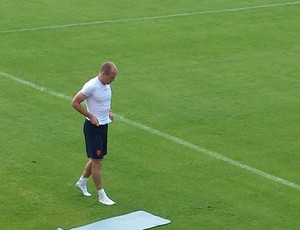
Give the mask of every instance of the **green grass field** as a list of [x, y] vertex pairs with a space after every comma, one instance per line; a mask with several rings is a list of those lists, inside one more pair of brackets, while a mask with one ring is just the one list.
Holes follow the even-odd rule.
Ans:
[[[171, 220], [173, 223], [157, 228], [177, 230], [258, 229], [275, 230], [300, 229], [300, 169], [299, 164], [300, 102], [300, 63], [300, 3], [286, 0], [214, 0], [185, 0], [144, 1], [115, 0], [91, 1], [68, 0], [34, 1], [0, 0], [0, 112], [1, 116], [0, 131], [1, 144], [0, 179], [0, 229], [44, 229], [55, 230], [59, 227], [66, 229], [139, 210], [144, 210]], [[100, 64], [107, 60], [115, 61], [119, 69], [119, 74], [113, 85], [113, 110], [119, 117], [110, 125], [109, 138], [109, 153], [104, 164], [104, 185], [109, 195], [118, 203], [111, 207], [100, 205], [91, 179], [88, 184], [92, 197], [84, 198], [74, 186], [86, 161], [82, 127], [84, 118], [70, 106], [70, 99], [88, 79], [98, 74]]]

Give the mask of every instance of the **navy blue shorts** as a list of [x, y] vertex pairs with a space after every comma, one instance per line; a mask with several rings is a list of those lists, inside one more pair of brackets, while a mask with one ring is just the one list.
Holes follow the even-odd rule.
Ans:
[[86, 119], [83, 128], [86, 146], [86, 149], [87, 157], [93, 159], [103, 159], [103, 158], [107, 153], [107, 139], [108, 125], [103, 125], [97, 126], [93, 125], [90, 121]]

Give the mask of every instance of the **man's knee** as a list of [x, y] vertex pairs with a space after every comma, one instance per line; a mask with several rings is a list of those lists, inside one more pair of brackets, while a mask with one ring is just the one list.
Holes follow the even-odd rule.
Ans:
[[102, 164], [102, 159], [93, 159], [91, 160], [92, 166], [92, 168], [97, 169], [99, 169], [100, 171]]

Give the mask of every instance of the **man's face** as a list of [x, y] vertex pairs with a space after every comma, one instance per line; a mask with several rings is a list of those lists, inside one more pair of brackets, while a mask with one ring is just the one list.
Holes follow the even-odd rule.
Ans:
[[114, 70], [113, 70], [109, 73], [103, 72], [103, 80], [104, 82], [102, 83], [109, 84], [114, 81], [115, 77], [116, 79], [117, 72]]

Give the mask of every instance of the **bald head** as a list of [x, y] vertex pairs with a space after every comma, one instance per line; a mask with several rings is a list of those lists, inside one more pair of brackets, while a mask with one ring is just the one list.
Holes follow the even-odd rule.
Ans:
[[101, 70], [98, 77], [101, 83], [105, 85], [105, 84], [109, 84], [113, 82], [117, 74], [117, 68], [115, 64], [111, 62], [106, 62], [102, 64], [101, 69]]
[[112, 74], [116, 74], [117, 72], [117, 68], [115, 64], [111, 62], [105, 62], [101, 67], [101, 72], [104, 72], [109, 75]]

